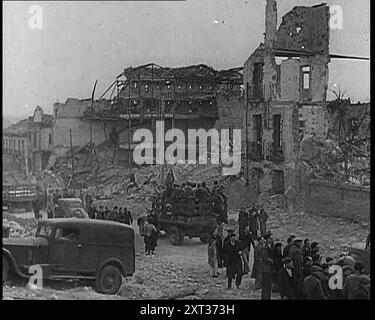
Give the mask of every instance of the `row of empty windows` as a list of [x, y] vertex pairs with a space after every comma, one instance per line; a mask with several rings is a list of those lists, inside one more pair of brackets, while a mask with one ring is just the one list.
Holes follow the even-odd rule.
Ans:
[[24, 151], [25, 149], [25, 141], [23, 140], [18, 139], [14, 138], [3, 138], [3, 148], [7, 149], [18, 150]]
[[[174, 87], [175, 86], [175, 89], [179, 89], [180, 90], [184, 88], [185, 88], [188, 90], [193, 90], [193, 85], [191, 84], [184, 85], [174, 85], [173, 83], [169, 82], [165, 82], [164, 86], [168, 89], [170, 89]], [[202, 90], [207, 89], [211, 91], [215, 88], [211, 85], [210, 86], [200, 85], [198, 90]], [[152, 85], [153, 84], [145, 84], [141, 86], [144, 88], [145, 92], [147, 92], [151, 89]], [[132, 88], [136, 89], [139, 88], [140, 84], [137, 82], [132, 82], [131, 84]], [[160, 89], [160, 85], [158, 83], [155, 87], [158, 89]]]

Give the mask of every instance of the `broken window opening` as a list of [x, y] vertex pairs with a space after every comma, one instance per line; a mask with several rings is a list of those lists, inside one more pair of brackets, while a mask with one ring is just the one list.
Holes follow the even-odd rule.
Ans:
[[276, 114], [274, 115], [273, 116], [273, 131], [272, 135], [273, 137], [273, 146], [275, 149], [279, 149], [281, 146], [281, 116], [280, 114]]
[[309, 66], [302, 66], [301, 69], [301, 97], [302, 101], [312, 100], [311, 99], [311, 67]]
[[36, 148], [37, 134], [38, 133], [34, 132], [34, 139], [33, 144], [34, 148]]
[[273, 194], [284, 194], [284, 172], [281, 170], [273, 170], [272, 183], [272, 190]]
[[263, 98], [263, 63], [254, 63], [253, 74], [253, 93], [252, 97], [255, 98]]
[[251, 158], [255, 159], [259, 159], [262, 158], [263, 154], [262, 141], [263, 141], [262, 137], [263, 133], [262, 122], [262, 115], [256, 114], [258, 115], [253, 115], [253, 125], [254, 123], [253, 131], [254, 129], [253, 135], [254, 139], [252, 148], [251, 149], [252, 151]]

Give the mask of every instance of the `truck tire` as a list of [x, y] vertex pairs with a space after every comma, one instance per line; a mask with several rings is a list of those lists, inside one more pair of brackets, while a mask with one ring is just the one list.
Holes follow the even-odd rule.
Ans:
[[210, 235], [207, 233], [202, 234], [200, 236], [200, 240], [203, 244], [207, 244], [209, 241]]
[[176, 227], [174, 226], [170, 228], [169, 233], [169, 239], [171, 244], [176, 246], [180, 244], [181, 239], [181, 235], [180, 230]]
[[101, 269], [98, 276], [97, 275], [96, 284], [96, 291], [100, 293], [113, 295], [118, 293], [122, 283], [122, 278], [120, 270], [116, 266], [112, 265], [107, 265]]
[[180, 238], [179, 245], [183, 245], [184, 241], [184, 239], [185, 235], [183, 230], [181, 229], [179, 229], [180, 234]]
[[3, 255], [2, 262], [2, 269], [3, 267], [2, 274], [2, 280], [3, 284], [8, 280], [9, 272], [9, 263], [7, 258]]

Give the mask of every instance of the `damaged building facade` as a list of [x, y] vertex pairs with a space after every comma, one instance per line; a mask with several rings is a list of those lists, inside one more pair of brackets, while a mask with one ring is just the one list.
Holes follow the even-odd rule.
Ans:
[[328, 127], [327, 117], [325, 109], [328, 85], [328, 65], [330, 61], [329, 46], [329, 7], [324, 4], [312, 7], [295, 7], [283, 17], [280, 25], [277, 30], [277, 5], [275, 0], [267, 0], [266, 9], [266, 29], [264, 42], [253, 53], [245, 63], [243, 73], [246, 90], [246, 108], [244, 120], [243, 141], [245, 153], [244, 158], [244, 167], [248, 180], [255, 184], [261, 194], [284, 194], [287, 203], [294, 203], [296, 195], [299, 191], [299, 185], [296, 180], [296, 174], [299, 165], [298, 154], [300, 142], [306, 134], [314, 135], [322, 139], [326, 138]]
[[52, 115], [46, 114], [43, 113], [43, 109], [39, 106], [37, 106], [32, 116], [17, 123], [3, 130], [3, 165], [4, 171], [20, 171], [27, 172], [44, 170], [46, 167], [53, 150], [53, 122]]
[[[75, 147], [84, 147], [91, 143], [96, 146], [106, 143], [117, 147], [120, 156], [130, 159], [131, 152], [139, 142], [133, 142], [133, 133], [140, 128], [146, 128], [155, 134], [157, 120], [165, 120], [165, 130], [172, 128], [179, 128], [186, 134], [188, 129], [207, 129], [223, 126], [223, 117], [237, 109], [236, 116], [233, 117], [231, 128], [240, 128], [242, 124], [241, 111], [244, 111], [242, 68], [237, 68], [218, 71], [205, 65], [199, 65], [177, 68], [167, 68], [151, 63], [143, 66], [126, 68], [116, 79], [103, 95], [112, 89], [112, 94], [108, 100], [101, 97], [92, 104], [90, 99], [81, 100], [69, 98], [65, 103], [54, 103], [54, 149], [56, 154], [63, 154], [70, 150], [70, 143]], [[70, 142], [70, 131], [73, 135]], [[156, 140], [152, 148], [156, 148]], [[228, 104], [232, 107], [229, 111]]]

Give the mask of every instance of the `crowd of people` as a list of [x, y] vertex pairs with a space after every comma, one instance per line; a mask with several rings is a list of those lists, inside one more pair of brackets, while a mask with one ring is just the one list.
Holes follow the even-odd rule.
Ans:
[[[280, 294], [281, 299], [298, 300], [323, 300], [330, 299], [334, 300], [349, 299], [369, 299], [370, 291], [370, 278], [365, 273], [365, 265], [344, 252], [340, 256], [336, 261], [331, 256], [324, 259], [321, 254], [318, 242], [299, 238], [291, 234], [284, 246], [282, 242], [274, 242], [272, 232], [266, 230], [267, 214], [261, 206], [254, 205], [250, 210], [241, 209], [238, 220], [239, 226], [238, 236], [232, 228], [227, 231], [228, 235], [224, 239], [223, 232], [224, 224], [217, 227], [208, 245], [208, 262], [210, 266], [212, 277], [218, 277], [219, 269], [226, 268], [227, 288], [231, 290], [233, 281], [235, 281], [236, 287], [240, 288], [243, 275], [250, 274], [255, 281], [255, 290], [261, 290], [261, 299], [270, 299], [272, 292]], [[342, 288], [329, 286], [330, 280], [334, 273], [330, 272], [330, 267], [335, 265], [340, 267], [342, 271]], [[254, 262], [250, 269], [249, 260], [251, 248], [253, 248]]]
[[130, 211], [126, 208], [115, 206], [111, 209], [107, 207], [101, 206], [97, 207], [91, 204], [88, 208], [88, 215], [90, 219], [105, 220], [114, 221], [122, 223], [129, 225], [132, 225], [133, 221], [133, 219]]

